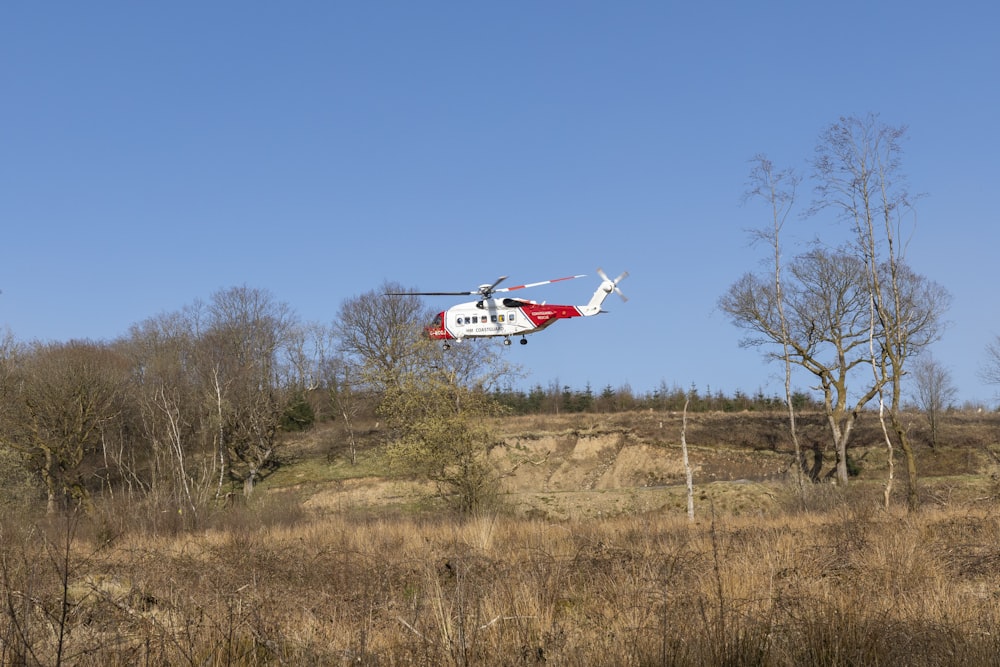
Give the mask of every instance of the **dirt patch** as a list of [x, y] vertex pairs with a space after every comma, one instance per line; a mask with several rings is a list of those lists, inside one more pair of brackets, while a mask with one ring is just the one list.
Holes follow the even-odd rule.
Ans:
[[[613, 432], [579, 433], [519, 438], [508, 446], [494, 450], [495, 462], [511, 471], [503, 480], [508, 504], [518, 514], [554, 520], [563, 520], [656, 512], [686, 512], [686, 475], [680, 446], [645, 441], [634, 434], [618, 430]], [[700, 504], [711, 502], [730, 507], [735, 511], [760, 511], [760, 502], [770, 506], [774, 493], [770, 490], [762, 494], [759, 483], [783, 479], [789, 470], [789, 456], [783, 453], [743, 451], [726, 447], [696, 449], [691, 452], [691, 463]], [[706, 486], [716, 482], [740, 481], [742, 488], [728, 489], [723, 485]]]
[[397, 480], [390, 480], [374, 477], [367, 477], [337, 481], [324, 485], [316, 490], [304, 503], [304, 508], [322, 513], [417, 503], [434, 492], [432, 484]]
[[[505, 419], [504, 428], [509, 435], [490, 455], [501, 476], [505, 502], [515, 513], [558, 520], [629, 513], [686, 512], [686, 483], [680, 444], [681, 414], [646, 412], [609, 415], [569, 415]], [[785, 424], [780, 414], [689, 414], [687, 436], [695, 489], [695, 503], [702, 512], [707, 504], [737, 513], [762, 511], [785, 492], [794, 478], [794, 455]], [[962, 444], [931, 448], [916, 439], [918, 465], [924, 485], [934, 476], [988, 474], [1000, 469], [1000, 452], [991, 436], [999, 429], [958, 417], [947, 423], [946, 442]], [[371, 476], [317, 485], [306, 506], [320, 512], [354, 509], [423, 506], [436, 490], [433, 485]], [[864, 417], [859, 423], [850, 452], [860, 472], [859, 479], [880, 482], [887, 468], [886, 455], [877, 421]], [[820, 442], [822, 421], [816, 414], [801, 417], [801, 439]], [[834, 465], [833, 453], [825, 446], [824, 473]], [[813, 450], [803, 444], [807, 464], [812, 462]], [[948, 486], [941, 493], [946, 501], [953, 493]], [[980, 494], [996, 494], [995, 486]], [[897, 459], [897, 475], [901, 470], [901, 461]]]
[[678, 484], [685, 481], [685, 472], [680, 450], [672, 451], [663, 447], [656, 447], [644, 444], [623, 447], [612, 464], [602, 476], [595, 488], [608, 489], [638, 487], [643, 488]]

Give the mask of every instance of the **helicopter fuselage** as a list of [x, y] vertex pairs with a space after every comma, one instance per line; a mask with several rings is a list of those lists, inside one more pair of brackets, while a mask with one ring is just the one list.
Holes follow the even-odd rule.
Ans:
[[527, 335], [545, 329], [557, 320], [583, 316], [584, 312], [578, 306], [541, 304], [528, 300], [508, 298], [491, 298], [459, 304], [437, 314], [433, 321], [426, 329], [429, 338], [440, 340], [461, 340], [465, 338]]

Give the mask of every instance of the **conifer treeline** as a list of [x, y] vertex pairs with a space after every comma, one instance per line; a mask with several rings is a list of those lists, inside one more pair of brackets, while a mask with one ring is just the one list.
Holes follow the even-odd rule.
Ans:
[[[731, 395], [707, 387], [702, 392], [694, 385], [685, 390], [676, 385], [668, 386], [664, 383], [654, 390], [636, 394], [628, 384], [617, 388], [607, 385], [596, 393], [589, 383], [582, 389], [556, 383], [547, 387], [537, 384], [528, 391], [510, 388], [493, 391], [494, 399], [517, 415], [594, 412], [611, 413], [639, 410], [682, 411], [687, 403], [688, 412], [724, 411], [728, 412], [783, 409], [785, 403], [784, 398], [776, 395], [766, 395], [761, 388], [753, 395], [737, 390]], [[796, 409], [820, 408], [811, 396], [801, 391], [793, 393], [792, 400]]]

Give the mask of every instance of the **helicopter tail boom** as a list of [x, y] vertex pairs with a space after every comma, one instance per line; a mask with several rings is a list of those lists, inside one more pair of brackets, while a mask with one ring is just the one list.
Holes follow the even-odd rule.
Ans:
[[591, 316], [604, 312], [601, 307], [606, 299], [612, 292], [616, 292], [623, 301], [628, 301], [617, 285], [629, 275], [627, 271], [621, 273], [618, 277], [613, 280], [609, 279], [602, 269], [598, 268], [597, 272], [602, 279], [602, 281], [587, 304], [578, 308], [584, 316]]

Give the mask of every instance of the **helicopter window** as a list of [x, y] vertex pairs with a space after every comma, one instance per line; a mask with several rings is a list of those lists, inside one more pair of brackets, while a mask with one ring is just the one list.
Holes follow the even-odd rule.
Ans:
[[504, 322], [505, 317], [503, 314], [499, 314], [498, 317], [499, 322]]
[[497, 321], [497, 316], [495, 315], [491, 315], [490, 318], [490, 320], [492, 323], [496, 323]]

